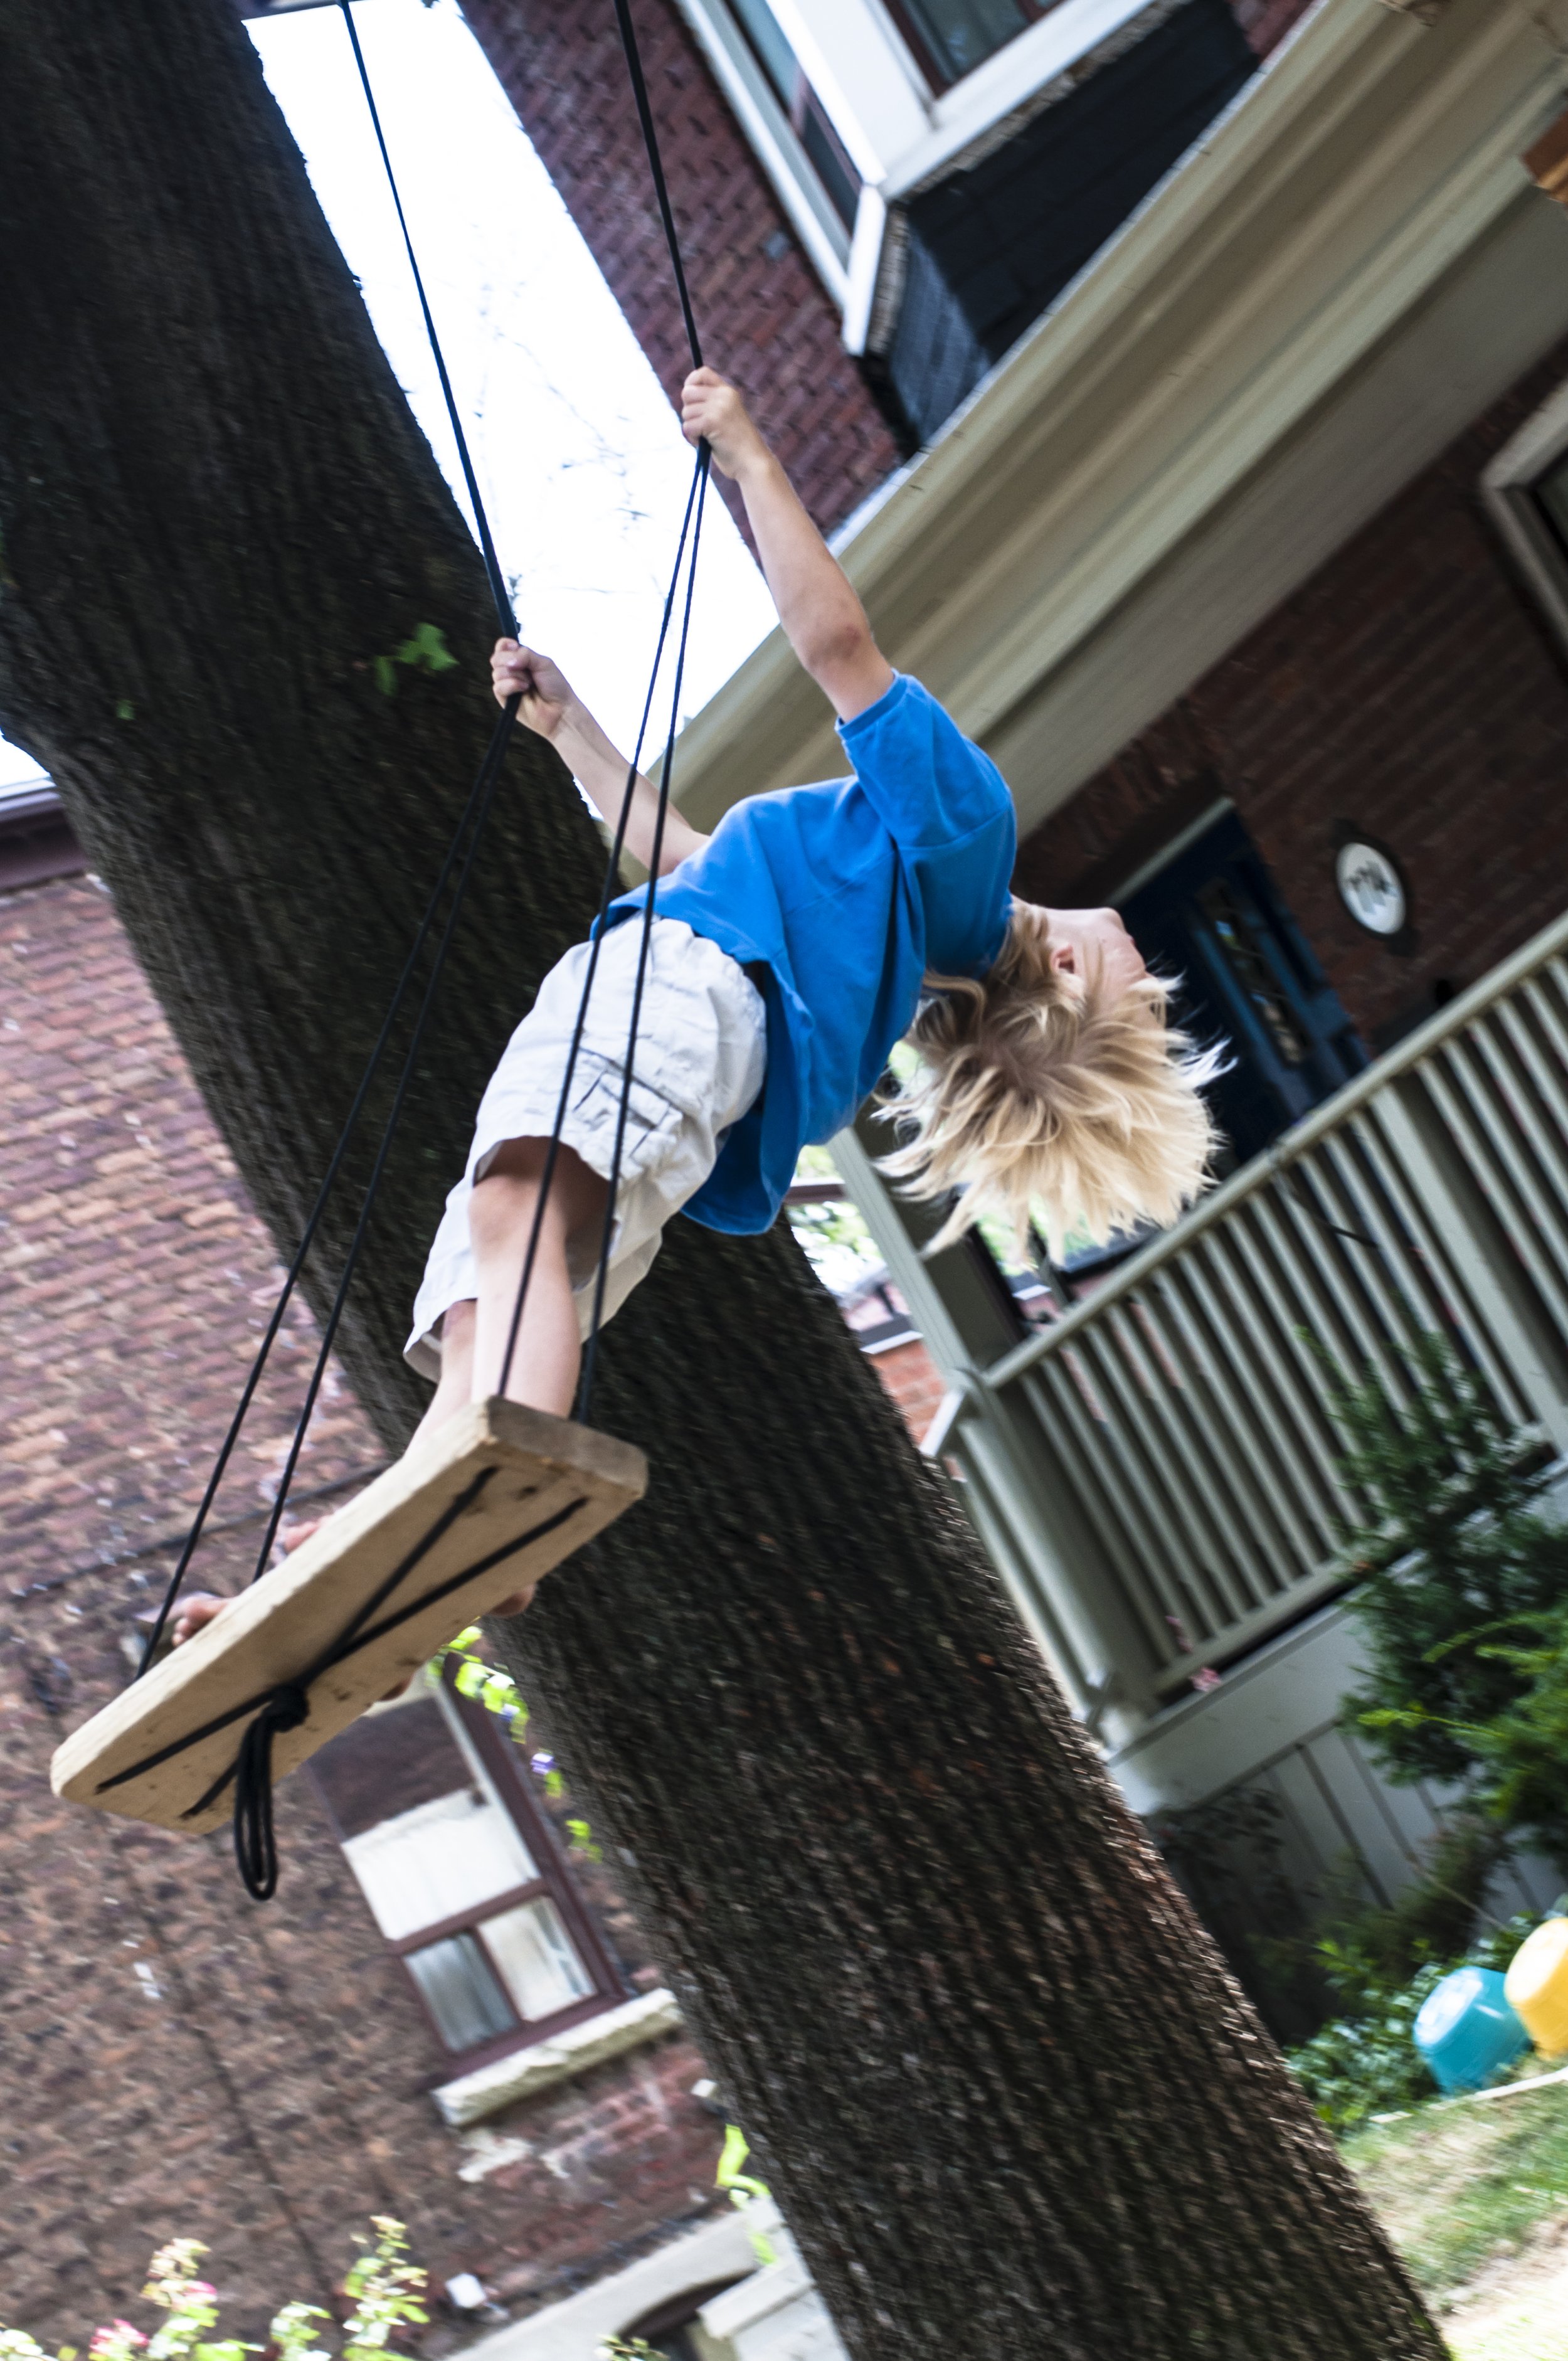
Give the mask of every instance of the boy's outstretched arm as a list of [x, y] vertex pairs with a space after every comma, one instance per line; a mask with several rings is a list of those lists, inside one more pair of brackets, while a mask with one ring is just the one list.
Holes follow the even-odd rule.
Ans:
[[[515, 694], [521, 699], [518, 716], [527, 727], [552, 741], [609, 827], [616, 828], [626, 790], [629, 764], [550, 658], [504, 638], [497, 642], [491, 657], [494, 694], [500, 704]], [[634, 779], [625, 846], [644, 868], [651, 868], [658, 793], [640, 772]], [[659, 867], [663, 875], [709, 840], [690, 826], [672, 803], [666, 814]]]
[[734, 388], [707, 368], [689, 374], [682, 391], [682, 429], [693, 444], [706, 436], [718, 467], [740, 484], [769, 588], [786, 634], [801, 664], [822, 688], [842, 720], [850, 720], [883, 696], [895, 675], [876, 644], [861, 603], [814, 525]]

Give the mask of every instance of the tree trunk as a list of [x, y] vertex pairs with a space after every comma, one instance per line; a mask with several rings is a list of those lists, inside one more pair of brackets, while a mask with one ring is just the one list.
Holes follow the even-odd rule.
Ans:
[[[556, 1577], [506, 1646], [625, 1856], [666, 1966], [857, 2357], [1354, 2361], [1441, 2355], [1441, 2344], [1321, 2130], [1065, 1709], [946, 1491], [927, 1470], [787, 1235], [729, 1242], [677, 1221], [653, 1275], [608, 1334], [598, 1416], [651, 1454], [648, 1502]], [[383, 359], [243, 33], [218, 0], [13, 0], [0, 32], [0, 725], [50, 768], [164, 1002], [264, 1217], [287, 1246], [320, 1172], [490, 719], [481, 675], [490, 630], [480, 566]], [[422, 1398], [398, 1355], [424, 1248], [490, 1063], [543, 972], [586, 922], [598, 845], [561, 768], [533, 743], [515, 755], [343, 1343], [350, 1376], [389, 1442], [403, 1438]], [[425, 621], [444, 631], [461, 668], [380, 693], [370, 666]]]

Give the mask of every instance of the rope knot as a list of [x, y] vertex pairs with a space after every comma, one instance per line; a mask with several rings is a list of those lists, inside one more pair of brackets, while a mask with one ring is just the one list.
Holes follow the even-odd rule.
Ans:
[[309, 1718], [311, 1708], [308, 1686], [295, 1681], [280, 1683], [268, 1697], [246, 1730], [238, 1750], [235, 1769], [234, 1839], [239, 1873], [247, 1893], [258, 1902], [270, 1898], [277, 1889], [278, 1865], [273, 1822], [272, 1745], [275, 1735], [300, 1728]]

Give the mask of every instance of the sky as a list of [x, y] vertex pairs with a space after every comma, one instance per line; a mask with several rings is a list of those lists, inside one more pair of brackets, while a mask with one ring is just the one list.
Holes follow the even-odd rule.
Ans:
[[[355, 16], [480, 484], [525, 637], [553, 654], [617, 741], [630, 749], [689, 478], [692, 456], [666, 398], [453, 0], [363, 0]], [[321, 6], [251, 24], [250, 31], [332, 227], [360, 284], [380, 340], [461, 505], [467, 507], [400, 234], [338, 10]], [[773, 610], [760, 576], [720, 500], [708, 500], [682, 710], [687, 716], [707, 700], [773, 624]], [[31, 759], [0, 741], [0, 786], [38, 774]]]

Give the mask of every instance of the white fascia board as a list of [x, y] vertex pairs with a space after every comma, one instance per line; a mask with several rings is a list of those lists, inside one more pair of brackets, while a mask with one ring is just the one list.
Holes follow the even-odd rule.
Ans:
[[867, 0], [768, 0], [773, 12], [832, 119], [864, 181], [880, 184], [893, 160], [927, 137], [936, 119], [934, 105], [903, 43]]
[[842, 310], [847, 296], [850, 235], [834, 210], [778, 101], [721, 0], [677, 0], [681, 11], [802, 244], [836, 304]]
[[[1084, 662], [1122, 609], [1435, 291], [1529, 187], [1517, 155], [1561, 108], [1561, 64], [1520, 12], [1460, 0], [1432, 32], [1370, 0], [1324, 0], [1313, 15], [879, 504], [841, 555], [894, 662], [924, 676], [970, 733], [999, 745], [1041, 693]], [[843, 770], [818, 698], [775, 632], [682, 734], [683, 808], [700, 825], [711, 825], [743, 782], [751, 792]], [[1090, 774], [1056, 766], [1047, 779], [1013, 775], [1025, 820], [1042, 816]], [[1189, 681], [1226, 650], [1197, 651]], [[1132, 647], [1122, 654], [1136, 683], [1144, 655]]]
[[887, 210], [879, 192], [869, 183], [861, 187], [848, 265], [842, 335], [846, 349], [854, 356], [866, 351], [877, 291], [883, 240], [886, 232]]
[[938, 98], [921, 137], [896, 155], [888, 166], [883, 194], [891, 202], [939, 170], [965, 147], [1014, 111], [1150, 5], [1150, 0], [1061, 0], [1061, 5], [992, 56]]

